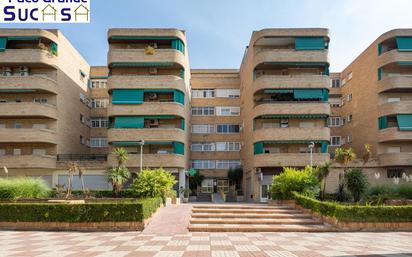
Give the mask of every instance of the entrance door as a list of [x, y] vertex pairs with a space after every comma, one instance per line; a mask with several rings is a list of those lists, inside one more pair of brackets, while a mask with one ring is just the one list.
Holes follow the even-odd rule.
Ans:
[[260, 202], [267, 202], [269, 197], [268, 197], [270, 193], [270, 185], [261, 185], [260, 192]]
[[225, 179], [218, 179], [217, 182], [217, 192], [223, 191], [224, 193], [228, 193], [229, 191], [229, 181]]

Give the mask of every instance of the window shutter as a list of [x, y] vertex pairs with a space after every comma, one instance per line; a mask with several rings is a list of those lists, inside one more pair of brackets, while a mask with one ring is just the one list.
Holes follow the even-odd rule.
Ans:
[[174, 142], [172, 143], [174, 152], [176, 154], [184, 155], [184, 144], [180, 142]]
[[295, 38], [295, 49], [298, 50], [324, 50], [326, 47], [326, 43], [323, 37], [299, 37]]
[[397, 117], [398, 125], [400, 130], [403, 131], [412, 131], [412, 114], [398, 114]]
[[258, 142], [254, 143], [254, 155], [261, 154], [263, 153], [263, 142]]
[[125, 116], [123, 117], [115, 117], [114, 128], [143, 128], [144, 126], [144, 117], [130, 116]]
[[3, 37], [1, 38], [0, 39], [0, 52], [2, 52], [6, 50], [7, 44], [7, 38]]
[[113, 90], [112, 100], [112, 104], [120, 104], [118, 105], [125, 104], [142, 104], [143, 102], [143, 98], [144, 90], [136, 89], [117, 89]]

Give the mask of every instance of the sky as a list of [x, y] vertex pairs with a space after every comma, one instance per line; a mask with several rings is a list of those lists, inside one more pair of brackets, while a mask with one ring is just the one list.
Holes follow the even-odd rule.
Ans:
[[91, 0], [91, 24], [1, 24], [0, 28], [59, 28], [91, 65], [105, 65], [107, 61], [107, 29], [112, 28], [124, 28], [128, 27], [145, 28], [178, 28], [186, 31], [191, 68], [239, 68], [245, 48], [248, 44], [253, 31], [265, 28], [293, 28], [322, 27], [330, 29], [330, 53], [331, 71], [339, 72], [348, 65], [379, 36], [389, 30], [396, 28], [412, 28], [412, 0], [256, 0], [159, 0], [155, 1], [141, 0]]

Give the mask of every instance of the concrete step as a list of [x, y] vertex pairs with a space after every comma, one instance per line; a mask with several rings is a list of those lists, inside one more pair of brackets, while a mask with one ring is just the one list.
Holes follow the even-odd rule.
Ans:
[[191, 207], [194, 209], [295, 209], [291, 206], [283, 205], [275, 206], [252, 204], [247, 205], [231, 204], [204, 204], [202, 205], [196, 204]]
[[268, 219], [264, 218], [260, 219], [236, 218], [231, 219], [207, 218], [193, 218], [190, 220], [190, 224], [246, 224], [267, 224], [265, 225], [274, 224], [297, 224], [316, 225], [320, 225], [323, 223], [322, 222], [310, 218], [300, 219], [295, 218], [273, 219]]
[[238, 218], [259, 219], [280, 219], [301, 218], [311, 218], [311, 216], [307, 214], [299, 213], [274, 213], [270, 214], [252, 213], [192, 213], [192, 218], [224, 218], [229, 219]]
[[242, 213], [259, 214], [263, 214], [284, 213], [288, 213], [292, 214], [297, 213], [301, 213], [300, 211], [293, 209], [246, 209], [230, 208], [232, 209], [226, 208], [218, 208], [214, 209], [210, 208], [193, 208], [191, 213]]
[[265, 225], [243, 224], [190, 224], [188, 228], [190, 232], [331, 232], [338, 231], [334, 228], [326, 225], [297, 225], [293, 224]]

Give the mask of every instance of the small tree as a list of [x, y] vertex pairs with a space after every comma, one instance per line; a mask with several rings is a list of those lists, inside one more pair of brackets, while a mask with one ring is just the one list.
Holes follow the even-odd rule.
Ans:
[[344, 172], [339, 174], [339, 182], [337, 196], [337, 200], [340, 201], [344, 201], [346, 197], [345, 196], [345, 185], [344, 178], [348, 168], [349, 164], [356, 158], [356, 154], [354, 152], [352, 148], [337, 148], [335, 151], [335, 161], [339, 163], [344, 165]]
[[200, 174], [199, 172], [196, 172], [194, 176], [190, 176], [189, 179], [189, 188], [191, 193], [193, 194], [197, 192], [197, 188], [200, 186], [201, 186], [203, 179], [204, 181], [205, 176]]
[[173, 185], [177, 182], [172, 174], [168, 172], [161, 168], [157, 169], [145, 169], [138, 173], [137, 178], [133, 182], [130, 188], [137, 196], [142, 197], [165, 197], [165, 193], [169, 190], [172, 190]]
[[242, 167], [236, 167], [238, 168], [229, 169], [228, 173], [228, 177], [229, 181], [233, 184], [235, 184], [236, 188], [236, 189], [240, 189], [243, 177], [243, 171]]
[[73, 175], [77, 172], [79, 168], [77, 163], [73, 162], [69, 162], [68, 165], [68, 178], [67, 189], [66, 198], [70, 198], [72, 195], [73, 179]]
[[362, 157], [363, 161], [363, 167], [370, 159], [372, 154], [371, 151], [371, 145], [369, 144], [365, 144], [364, 147], [364, 152]]
[[326, 162], [316, 167], [316, 174], [319, 181], [323, 182], [323, 186], [321, 188], [321, 199], [324, 200], [325, 198], [326, 185], [327, 177], [329, 176], [330, 172], [330, 170], [331, 162]]
[[367, 190], [368, 183], [366, 175], [363, 173], [361, 169], [350, 169], [345, 175], [345, 182], [346, 186], [351, 193], [353, 198], [354, 202], [359, 202], [362, 196]]
[[118, 163], [117, 162], [117, 167], [114, 167], [110, 168], [106, 171], [106, 175], [109, 183], [111, 183], [113, 191], [113, 196], [118, 197], [124, 185], [130, 177], [131, 175], [128, 169], [125, 165], [125, 161], [126, 162], [128, 158], [128, 154], [125, 148], [116, 148], [112, 153], [116, 155]]

